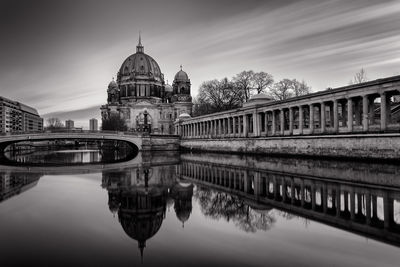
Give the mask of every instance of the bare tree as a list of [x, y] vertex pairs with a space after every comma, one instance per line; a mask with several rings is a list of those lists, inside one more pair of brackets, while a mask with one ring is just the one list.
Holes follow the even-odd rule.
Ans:
[[252, 91], [254, 88], [253, 83], [253, 79], [254, 73], [251, 69], [250, 71], [243, 71], [235, 76], [234, 78], [233, 76], [233, 80], [237, 87], [242, 91], [246, 102], [250, 99], [252, 92]]
[[47, 127], [46, 125], [47, 129], [53, 130], [51, 129], [57, 129], [64, 128], [64, 124], [61, 122], [59, 118], [48, 118], [46, 121]]
[[367, 78], [365, 70], [362, 67], [361, 70], [355, 74], [352, 80], [351, 80], [349, 84], [357, 84], [361, 83], [369, 81], [368, 80], [368, 78]]
[[202, 83], [199, 89], [199, 93], [195, 100], [194, 116], [197, 116], [211, 113], [221, 111], [228, 110], [240, 107], [243, 102], [243, 92], [230, 81], [226, 78], [220, 80], [216, 80], [207, 81]]
[[284, 79], [280, 81], [276, 83], [275, 83], [271, 90], [273, 97], [279, 100], [284, 100], [286, 99], [294, 96], [293, 87], [293, 81], [289, 79]]
[[223, 219], [234, 222], [235, 226], [246, 232], [255, 232], [258, 230], [267, 231], [275, 224], [276, 220], [273, 213], [270, 211], [260, 212], [254, 209], [237, 196], [231, 195], [221, 192], [216, 192], [205, 188], [199, 187], [194, 194], [193, 196], [199, 200], [201, 211], [206, 216], [215, 219]]
[[300, 82], [293, 78], [292, 83], [294, 94], [295, 96], [299, 96], [309, 94], [311, 90], [311, 87], [306, 84], [304, 80], [303, 80]]
[[305, 95], [310, 93], [311, 89], [305, 82], [304, 80], [302, 81], [301, 82], [295, 79], [284, 79], [280, 81], [274, 84], [274, 85], [271, 89], [271, 93], [273, 97], [279, 100], [284, 100], [288, 98], [298, 96]]
[[272, 85], [274, 81], [273, 77], [271, 74], [264, 72], [258, 72], [253, 74], [253, 84], [258, 94], [259, 94], [265, 91], [268, 87], [272, 86]]

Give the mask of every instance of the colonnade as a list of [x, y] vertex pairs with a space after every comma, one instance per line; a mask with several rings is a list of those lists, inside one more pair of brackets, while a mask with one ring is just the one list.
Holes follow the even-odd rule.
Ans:
[[200, 163], [183, 161], [180, 166], [179, 174], [181, 178], [193, 180], [225, 190], [260, 202], [291, 210], [296, 206], [296, 211], [306, 215], [318, 216], [325, 219], [333, 218], [335, 222], [340, 222], [345, 226], [350, 221], [373, 228], [400, 232], [400, 218], [395, 218], [395, 205], [400, 206], [400, 193], [395, 190], [386, 190], [379, 188], [370, 188], [348, 184], [344, 185], [337, 182], [329, 182], [325, 180], [321, 180], [290, 176], [285, 174], [271, 173], [264, 171], [254, 171], [242, 168], [206, 163]]
[[400, 102], [397, 97], [400, 93], [400, 86], [386, 85], [386, 83], [379, 80], [368, 87], [349, 87], [329, 90], [282, 101], [276, 101], [253, 105], [249, 104], [237, 110], [221, 112], [188, 119], [178, 123], [175, 126], [176, 133], [185, 138], [223, 138], [246, 137], [302, 135], [347, 133], [375, 132], [396, 131], [400, 130], [400, 113], [396, 115], [400, 108]]

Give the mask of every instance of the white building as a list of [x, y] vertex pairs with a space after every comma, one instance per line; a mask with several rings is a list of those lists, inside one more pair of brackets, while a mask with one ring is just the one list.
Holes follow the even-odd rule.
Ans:
[[23, 132], [28, 132], [43, 131], [43, 119], [39, 115], [36, 109], [18, 102], [0, 96], [0, 133]]
[[89, 130], [92, 131], [98, 131], [98, 120], [94, 118], [93, 118], [89, 120]]

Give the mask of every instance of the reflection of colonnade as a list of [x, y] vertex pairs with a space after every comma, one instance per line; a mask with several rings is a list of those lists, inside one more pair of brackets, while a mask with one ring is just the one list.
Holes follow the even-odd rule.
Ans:
[[350, 182], [346, 183], [325, 179], [320, 179], [290, 175], [276, 172], [260, 171], [253, 171], [249, 169], [203, 162], [182, 161], [180, 171], [180, 177], [235, 194], [239, 195], [247, 199], [279, 208], [285, 210], [338, 227], [357, 232], [386, 241], [400, 243], [400, 219], [395, 216], [395, 208], [400, 209], [400, 190], [381, 186], [375, 187], [368, 185], [356, 185]]
[[272, 101], [267, 99], [260, 104], [259, 98], [252, 104], [251, 99], [245, 107], [235, 110], [216, 113], [185, 120], [176, 126], [176, 133], [187, 139], [194, 138], [221, 138], [244, 137], [275, 136], [305, 135], [318, 134], [347, 133], [374, 132], [400, 129], [400, 125], [396, 114], [400, 107], [398, 102], [394, 103], [394, 97], [399, 95], [400, 76], [377, 80], [361, 84], [332, 89], [281, 101]]

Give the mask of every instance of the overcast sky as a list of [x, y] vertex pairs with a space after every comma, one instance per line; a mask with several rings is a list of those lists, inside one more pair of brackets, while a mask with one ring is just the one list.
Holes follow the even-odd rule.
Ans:
[[83, 115], [100, 117], [98, 106], [105, 103], [107, 85], [126, 57], [135, 52], [139, 31], [142, 31], [142, 42], [146, 53], [152, 56], [158, 63], [170, 84], [181, 63], [192, 81], [192, 95], [195, 96], [202, 81], [233, 76], [243, 70], [265, 71], [272, 74], [276, 80], [284, 78], [304, 79], [316, 91], [348, 84], [354, 73], [364, 67], [370, 80], [400, 74], [400, 1], [334, 0], [280, 1], [255, 0], [237, 1], [219, 0], [205, 1], [176, 0], [142, 1], [72, 1], [40, 1], [0, 0], [0, 95], [22, 102], [37, 108], [40, 114], [52, 113], [61, 114], [71, 110], [82, 110], [82, 117], [78, 112], [70, 113], [76, 121], [83, 120]]

